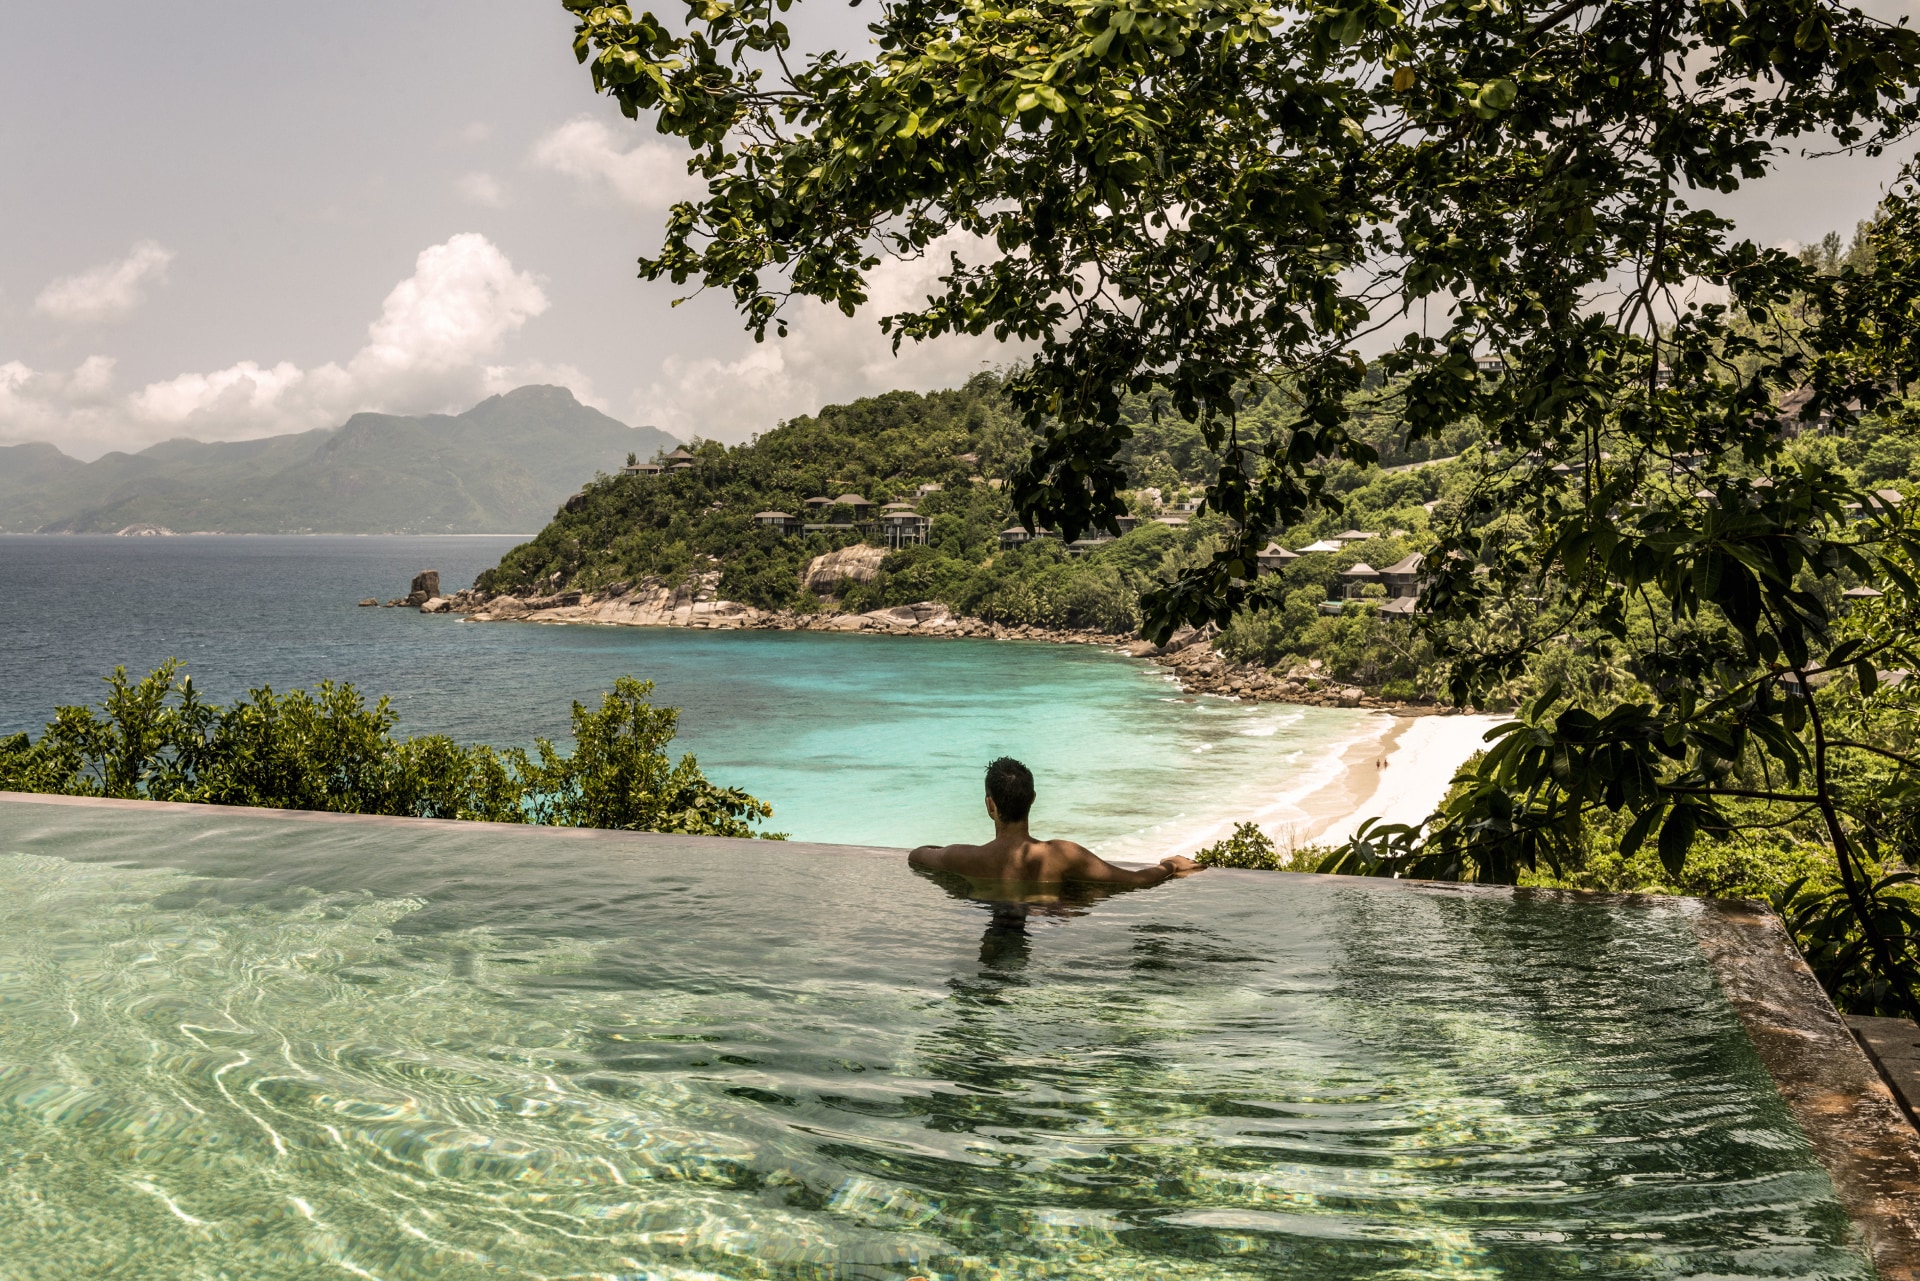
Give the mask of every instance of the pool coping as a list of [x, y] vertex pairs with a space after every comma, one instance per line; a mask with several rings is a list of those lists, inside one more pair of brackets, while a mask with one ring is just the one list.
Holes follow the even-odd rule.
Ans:
[[687, 842], [723, 844], [746, 843], [763, 850], [899, 858], [905, 851], [898, 848], [595, 828], [496, 823], [474, 820], [429, 818], [177, 802], [0, 791], [0, 803], [15, 802], [91, 808], [111, 808], [201, 814], [212, 812], [244, 819], [255, 816], [312, 823], [337, 823], [419, 829], [451, 829], [494, 828], [541, 840], [583, 840], [640, 845], [681, 845]]
[[[1418, 881], [1212, 869], [1212, 875], [1300, 878], [1461, 896], [1611, 904], [1626, 907], [1681, 904], [1694, 930], [1699, 947], [1787, 1106], [1825, 1169], [1882, 1281], [1920, 1281], [1920, 1136], [1803, 959], [1777, 914], [1763, 902]], [[215, 810], [235, 816], [414, 828], [471, 827], [470, 821], [304, 811], [0, 791], [0, 801], [88, 808], [119, 808], [200, 813]], [[589, 840], [634, 846], [737, 842], [742, 839], [596, 829], [524, 826], [515, 833], [535, 839]], [[752, 841], [762, 851], [898, 859], [905, 851], [895, 848], [784, 841]]]
[[1777, 914], [1764, 904], [1739, 900], [1689, 900], [1698, 905], [1692, 920], [1702, 949], [1786, 1103], [1827, 1171], [1883, 1281], [1920, 1281], [1920, 1136], [1808, 967]]

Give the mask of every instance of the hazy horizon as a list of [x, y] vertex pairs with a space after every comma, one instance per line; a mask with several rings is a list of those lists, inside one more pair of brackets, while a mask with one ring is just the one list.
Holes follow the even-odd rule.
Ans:
[[[139, 454], [165, 445], [237, 443], [241, 440], [265, 440], [279, 436], [300, 435], [312, 432], [333, 433], [347, 426], [353, 418], [365, 415], [419, 419], [442, 418], [458, 418], [488, 401], [530, 388], [553, 386], [581, 400], [573, 389], [560, 384], [529, 383], [503, 391], [490, 393], [470, 405], [449, 409], [428, 411], [417, 414], [393, 414], [378, 410], [357, 410], [339, 422], [312, 428], [301, 428], [273, 435], [239, 438], [235, 441], [207, 440], [185, 434], [168, 437], [129, 448], [112, 448], [85, 456], [63, 449], [55, 442], [46, 440], [20, 441], [0, 440], [0, 449], [22, 444], [46, 444], [79, 461], [90, 462], [114, 453]], [[631, 423], [614, 414], [605, 415], [629, 429], [646, 430], [653, 425]], [[604, 414], [605, 410], [589, 405]], [[677, 438], [683, 444], [688, 443], [685, 439]]]

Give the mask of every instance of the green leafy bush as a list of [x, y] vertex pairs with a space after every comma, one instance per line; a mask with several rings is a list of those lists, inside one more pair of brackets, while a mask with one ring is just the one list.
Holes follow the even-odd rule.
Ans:
[[395, 739], [396, 716], [385, 697], [369, 707], [353, 685], [330, 683], [282, 694], [261, 687], [226, 708], [203, 701], [172, 660], [136, 683], [116, 668], [100, 711], [84, 706], [62, 706], [37, 740], [22, 732], [0, 742], [0, 790], [293, 809], [746, 837], [773, 809], [745, 792], [707, 781], [691, 754], [672, 764], [665, 751], [676, 729], [677, 710], [651, 705], [652, 683], [621, 676], [596, 710], [573, 704], [574, 751], [566, 754], [540, 739], [533, 752], [460, 744], [442, 735]]
[[1198, 851], [1193, 858], [1204, 867], [1232, 868], [1266, 870], [1284, 870], [1286, 863], [1271, 839], [1253, 822], [1244, 822], [1236, 825], [1230, 836]]

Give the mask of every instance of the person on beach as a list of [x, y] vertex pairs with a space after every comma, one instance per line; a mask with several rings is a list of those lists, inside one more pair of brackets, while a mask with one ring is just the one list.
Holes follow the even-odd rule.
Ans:
[[923, 845], [910, 852], [909, 865], [923, 871], [956, 874], [971, 881], [1037, 885], [1078, 883], [1126, 887], [1148, 887], [1201, 870], [1198, 862], [1176, 854], [1142, 870], [1112, 865], [1073, 841], [1036, 839], [1029, 832], [1028, 816], [1036, 795], [1032, 773], [1018, 761], [1005, 756], [990, 763], [985, 776], [985, 808], [995, 825], [995, 839], [983, 845]]

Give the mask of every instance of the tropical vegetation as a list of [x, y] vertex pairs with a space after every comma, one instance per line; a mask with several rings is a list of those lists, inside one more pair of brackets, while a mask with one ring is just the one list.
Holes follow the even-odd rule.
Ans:
[[[1123, 512], [1126, 397], [1160, 387], [1217, 458], [1206, 506], [1231, 522], [1219, 545], [1143, 595], [1144, 627], [1156, 639], [1187, 623], [1229, 626], [1256, 601], [1255, 556], [1270, 536], [1325, 505], [1330, 475], [1378, 461], [1353, 424], [1369, 371], [1358, 345], [1390, 326], [1400, 334], [1382, 360], [1408, 442], [1476, 423], [1490, 460], [1436, 530], [1420, 627], [1455, 701], [1485, 699], [1578, 644], [1626, 679], [1549, 681], [1431, 822], [1354, 847], [1353, 863], [1503, 882], [1565, 865], [1616, 823], [1623, 857], [1651, 844], [1671, 873], [1705, 845], [1771, 827], [1826, 845], [1839, 886], [1835, 947], [1874, 975], [1861, 1000], [1920, 1016], [1908, 903], [1882, 874], [1873, 807], [1901, 807], [1916, 780], [1899, 741], [1852, 738], [1844, 696], [1876, 735], [1894, 718], [1877, 673], [1914, 667], [1907, 631], [1837, 610], [1845, 586], [1881, 591], [1888, 622], [1903, 621], [1913, 592], [1914, 521], [1796, 438], [1812, 427], [1848, 437], [1868, 414], [1905, 429], [1904, 393], [1920, 369], [1920, 196], [1906, 180], [1887, 196], [1857, 261], [1813, 261], [1745, 240], [1713, 206], [1809, 143], [1871, 154], [1905, 143], [1920, 117], [1920, 37], [1906, 26], [1822, 0], [1622, 0], [1552, 4], [1043, 0], [1010, 9], [961, 0], [882, 0], [866, 50], [799, 52], [785, 23], [786, 0], [690, 3], [683, 23], [596, 0], [565, 0], [595, 88], [685, 146], [705, 194], [675, 206], [641, 275], [728, 291], [756, 337], [783, 330], [795, 295], [857, 311], [884, 256], [938, 255], [947, 265], [931, 298], [882, 322], [904, 342], [989, 332], [1026, 350], [1006, 390], [1036, 442], [1010, 484], [1014, 509], [1071, 537]], [[1290, 403], [1282, 434], [1261, 441], [1242, 432], [1241, 397], [1270, 385]], [[1886, 767], [1864, 794], [1846, 781], [1861, 754]]]
[[313, 689], [281, 693], [262, 687], [226, 706], [205, 702], [176, 663], [170, 662], [136, 682], [116, 668], [100, 707], [62, 706], [37, 738], [22, 732], [0, 740], [0, 790], [303, 810], [742, 837], [760, 835], [755, 824], [772, 816], [772, 807], [740, 790], [709, 782], [690, 753], [673, 762], [665, 751], [675, 734], [678, 710], [651, 705], [652, 683], [620, 677], [595, 710], [572, 705], [573, 749], [567, 753], [540, 739], [532, 750], [459, 744], [444, 735], [394, 737], [395, 714], [384, 697], [370, 706], [352, 684], [323, 683]]

